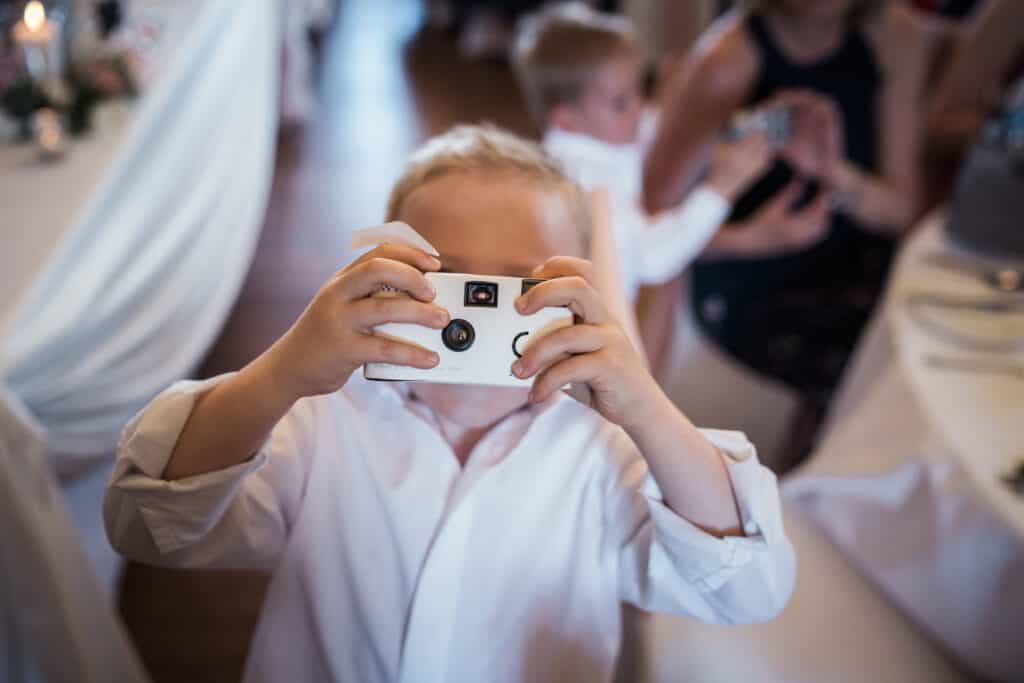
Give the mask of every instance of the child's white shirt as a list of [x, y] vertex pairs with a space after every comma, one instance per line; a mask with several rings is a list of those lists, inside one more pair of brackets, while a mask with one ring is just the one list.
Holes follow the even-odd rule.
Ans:
[[795, 579], [795, 555], [783, 529], [776, 478], [758, 463], [754, 449], [740, 432], [704, 431], [723, 452], [747, 536], [719, 539], [703, 532], [664, 506], [642, 458], [625, 432], [564, 395], [509, 416], [483, 438], [462, 468], [438, 430], [433, 413], [401, 384], [371, 383], [355, 377], [338, 393], [298, 401], [250, 462], [174, 482], [159, 479], [197, 396], [224, 377], [176, 384], [154, 400], [125, 430], [105, 504], [107, 531], [116, 547], [134, 560], [176, 567], [273, 569], [274, 574], [247, 664], [246, 681], [507, 682], [547, 680], [611, 681], [621, 634], [620, 601], [648, 610], [690, 615], [709, 622], [761, 621], [773, 617], [787, 601]]
[[566, 173], [588, 191], [603, 187], [607, 189], [611, 200], [611, 218], [623, 287], [629, 301], [634, 301], [640, 286], [660, 284], [679, 274], [698, 257], [731, 211], [731, 203], [712, 189], [700, 184], [678, 206], [653, 216], [647, 214], [641, 204], [641, 189], [644, 157], [651, 140], [656, 117], [649, 113], [642, 120], [637, 144], [612, 145], [592, 137], [551, 127], [544, 135], [543, 146], [546, 152], [561, 164]]

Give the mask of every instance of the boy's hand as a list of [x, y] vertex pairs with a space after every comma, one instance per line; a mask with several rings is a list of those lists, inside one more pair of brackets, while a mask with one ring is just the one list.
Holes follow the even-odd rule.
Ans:
[[[384, 244], [366, 254], [333, 276], [320, 290], [294, 325], [268, 352], [276, 383], [295, 398], [333, 392], [345, 384], [352, 372], [366, 363], [383, 362], [421, 368], [431, 368], [439, 362], [437, 354], [419, 347], [372, 335], [372, 327], [390, 322], [413, 323], [440, 329], [449, 323], [449, 312], [432, 303], [437, 293], [422, 272], [439, 270], [441, 261], [423, 252], [406, 246]], [[372, 296], [386, 286], [410, 295], [384, 298]]]
[[591, 405], [607, 419], [628, 429], [656, 411], [651, 409], [663, 395], [621, 327], [614, 322], [593, 285], [590, 261], [569, 257], [554, 257], [532, 273], [534, 277], [551, 279], [534, 287], [516, 301], [516, 309], [525, 316], [546, 307], [568, 306], [576, 316], [577, 324], [553, 332], [534, 343], [513, 365], [513, 373], [520, 378], [536, 376], [530, 396], [532, 401], [541, 402], [570, 382], [585, 384], [591, 389]]
[[721, 139], [715, 142], [712, 150], [709, 174], [706, 183], [727, 200], [733, 201], [767, 170], [775, 152], [764, 130], [758, 130], [746, 134], [735, 140]]

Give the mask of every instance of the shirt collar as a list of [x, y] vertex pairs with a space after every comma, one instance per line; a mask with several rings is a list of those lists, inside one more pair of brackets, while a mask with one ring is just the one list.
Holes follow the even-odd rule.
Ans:
[[568, 156], [605, 159], [635, 154], [637, 146], [630, 144], [616, 144], [608, 143], [586, 135], [552, 127], [548, 129], [543, 138], [543, 146], [556, 157]]
[[[427, 407], [414, 399], [411, 383], [398, 381], [394, 382], [365, 380], [361, 375], [351, 379], [345, 387], [366, 397], [369, 411], [376, 416], [392, 419], [400, 415], [400, 411], [412, 410], [411, 403], [415, 401], [420, 406]], [[519, 410], [531, 413], [531, 418], [535, 418], [549, 411], [562, 402], [575, 400], [559, 391], [541, 403], [529, 404]]]

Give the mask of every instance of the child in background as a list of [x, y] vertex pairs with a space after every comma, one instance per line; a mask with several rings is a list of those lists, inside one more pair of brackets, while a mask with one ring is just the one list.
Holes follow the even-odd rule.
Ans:
[[643, 62], [630, 24], [626, 18], [597, 12], [581, 2], [554, 5], [522, 20], [513, 49], [513, 63], [530, 109], [544, 133], [543, 146], [563, 167], [567, 174], [588, 190], [606, 188], [610, 197], [610, 214], [621, 281], [627, 298], [633, 302], [641, 285], [661, 284], [680, 274], [700, 253], [731, 212], [731, 201], [765, 171], [773, 153], [764, 132], [753, 132], [733, 141], [714, 144], [706, 178], [680, 206], [655, 216], [646, 215], [640, 203], [643, 157], [655, 130], [653, 116], [644, 116], [642, 88]]
[[[584, 194], [534, 145], [492, 128], [462, 127], [427, 143], [413, 158], [390, 196], [388, 219], [407, 222], [438, 249], [441, 259], [404, 245], [383, 244], [337, 273], [319, 292], [293, 327], [266, 352], [240, 371], [200, 382], [179, 382], [154, 400], [125, 430], [104, 507], [109, 535], [116, 548], [140, 562], [191, 568], [261, 568], [275, 571], [247, 665], [247, 681], [504, 682], [611, 681], [621, 635], [620, 602], [726, 624], [771, 619], [786, 603], [794, 582], [794, 554], [783, 528], [775, 477], [758, 463], [753, 446], [739, 433], [696, 429], [662, 393], [591, 285], [586, 253], [590, 226]], [[551, 306], [570, 306], [578, 323], [537, 340], [511, 368], [531, 389], [364, 381], [357, 371], [365, 363], [380, 361], [430, 369], [439, 359], [429, 350], [373, 335], [374, 325], [401, 321], [441, 329], [450, 321], [423, 272], [440, 270], [549, 279], [516, 300], [523, 315]], [[569, 382], [589, 388], [589, 407], [561, 392]], [[382, 286], [409, 293], [409, 297], [374, 298]]]

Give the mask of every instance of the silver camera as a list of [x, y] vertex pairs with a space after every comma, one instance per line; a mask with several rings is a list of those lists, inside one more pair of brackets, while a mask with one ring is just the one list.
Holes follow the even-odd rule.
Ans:
[[769, 142], [774, 147], [781, 147], [787, 144], [793, 135], [793, 114], [789, 108], [780, 106], [764, 110], [741, 112], [735, 115], [722, 136], [727, 140], [737, 140], [759, 131], [764, 131]]

